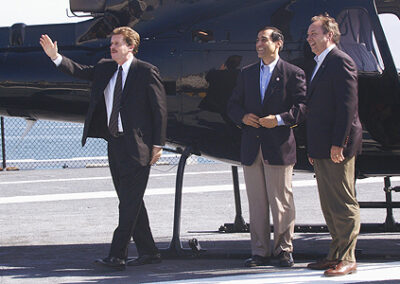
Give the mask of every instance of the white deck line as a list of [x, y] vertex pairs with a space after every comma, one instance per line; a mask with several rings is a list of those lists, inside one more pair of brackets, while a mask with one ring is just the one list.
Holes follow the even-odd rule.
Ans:
[[285, 284], [289, 283], [293, 284], [308, 283], [355, 283], [375, 281], [396, 280], [400, 280], [400, 262], [386, 262], [382, 263], [358, 263], [358, 269], [357, 273], [338, 277], [323, 277], [323, 271], [315, 271], [304, 268], [298, 269], [294, 268], [283, 271], [262, 273], [258, 274], [246, 274], [231, 276], [214, 277], [193, 279], [187, 279], [180, 281], [152, 282], [153, 283], [160, 283], [164, 284], [181, 283], [189, 284], [200, 283], [217, 284], [215, 283], [234, 284], [279, 283]]
[[[4, 197], [0, 197], [0, 204], [26, 203], [35, 202], [46, 202], [55, 201], [76, 200], [93, 199], [108, 198], [115, 198], [116, 196], [115, 192], [110, 190], [111, 191], [82, 192], [74, 193], [56, 194], [34, 195], [20, 196]], [[194, 186], [185, 186], [183, 189], [183, 194], [194, 193], [200, 193], [224, 191], [232, 191], [234, 186], [230, 184], [228, 185], [216, 185]], [[169, 187], [167, 188], [149, 188], [146, 192], [145, 196], [173, 194], [175, 193], [175, 188]], [[90, 178], [82, 178], [64, 179], [31, 181], [31, 183], [40, 182], [59, 182], [84, 180], [108, 179], [111, 177], [94, 177]], [[300, 187], [316, 186], [316, 180], [298, 180], [293, 182], [293, 189]], [[360, 183], [369, 183], [382, 182], [381, 178], [371, 178], [369, 179], [361, 180]], [[245, 189], [245, 184], [240, 184], [241, 189]], [[1, 184], [13, 184], [10, 182], [0, 183]], [[393, 178], [393, 180], [400, 180], [400, 176], [399, 178]], [[24, 183], [22, 180], [21, 182], [15, 182], [16, 183]]]

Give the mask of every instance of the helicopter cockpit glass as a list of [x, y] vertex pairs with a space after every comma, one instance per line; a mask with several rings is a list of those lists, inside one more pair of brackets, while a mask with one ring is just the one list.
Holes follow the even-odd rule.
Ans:
[[341, 36], [339, 47], [349, 55], [355, 62], [359, 71], [364, 72], [376, 72], [381, 73], [384, 67], [378, 49], [374, 47], [376, 46], [373, 31], [369, 17], [367, 13], [364, 9], [359, 9], [355, 8], [353, 9], [348, 9], [341, 12], [337, 17], [337, 21], [339, 25]]
[[380, 20], [390, 49], [391, 50], [391, 54], [393, 57], [394, 62], [398, 73], [400, 73], [400, 54], [396, 51], [400, 50], [400, 40], [398, 36], [398, 32], [400, 29], [400, 20], [397, 15], [388, 13], [384, 13], [379, 15]]

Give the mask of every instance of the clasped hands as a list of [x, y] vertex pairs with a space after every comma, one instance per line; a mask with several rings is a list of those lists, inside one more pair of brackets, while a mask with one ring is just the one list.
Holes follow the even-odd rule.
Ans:
[[252, 113], [248, 113], [242, 118], [242, 122], [247, 125], [256, 128], [262, 127], [269, 128], [273, 128], [279, 125], [276, 117], [275, 115], [269, 115], [261, 118], [256, 115]]

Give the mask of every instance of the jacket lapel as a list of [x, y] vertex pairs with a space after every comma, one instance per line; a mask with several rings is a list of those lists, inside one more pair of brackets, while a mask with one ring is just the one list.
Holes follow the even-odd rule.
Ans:
[[252, 67], [251, 72], [249, 72], [248, 77], [247, 77], [250, 82], [249, 86], [251, 86], [250, 95], [251, 93], [252, 99], [252, 100], [256, 106], [262, 105], [261, 104], [260, 85], [260, 61], [258, 64], [254, 64]]
[[104, 70], [103, 80], [100, 81], [98, 86], [99, 87], [95, 89], [101, 90], [101, 94], [103, 94], [112, 77], [115, 73], [117, 71], [118, 67], [117, 63], [114, 61], [109, 61], [108, 65]]
[[311, 82], [310, 85], [310, 90], [312, 90], [317, 83], [320, 78], [324, 72], [326, 67], [326, 62], [327, 58], [325, 58], [314, 77]]
[[316, 85], [318, 85], [318, 83], [325, 72], [326, 68], [329, 63], [330, 58], [335, 51], [336, 47], [328, 53], [318, 70], [314, 77], [310, 83], [309, 88], [309, 99], [310, 99], [312, 95]]
[[137, 75], [137, 61], [136, 57], [134, 57], [129, 69], [126, 80], [124, 86], [122, 96], [122, 102], [123, 104], [125, 100], [128, 95], [128, 90], [132, 89], [132, 87], [134, 84], [135, 79]]

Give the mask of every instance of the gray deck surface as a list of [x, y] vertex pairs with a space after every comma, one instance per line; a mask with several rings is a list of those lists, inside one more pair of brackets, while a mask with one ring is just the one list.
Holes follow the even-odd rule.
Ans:
[[[165, 259], [160, 264], [137, 267], [128, 267], [124, 272], [107, 272], [95, 267], [92, 262], [107, 255], [113, 231], [116, 227], [118, 202], [112, 184], [108, 168], [42, 170], [7, 172], [0, 172], [0, 283], [136, 283], [198, 279], [219, 276], [232, 276], [251, 279], [251, 275], [264, 276], [250, 283], [266, 283], [265, 273], [279, 273], [289, 270], [273, 266], [252, 269], [243, 267], [243, 260], [250, 255], [249, 233], [221, 233], [217, 231], [221, 224], [234, 222], [235, 212], [230, 165], [218, 163], [186, 166], [183, 194], [181, 229], [181, 242], [188, 248], [188, 240], [196, 238], [207, 252], [198, 257], [189, 257]], [[145, 199], [155, 240], [159, 248], [168, 248], [172, 236], [176, 166], [165, 165], [153, 167]], [[357, 247], [359, 264], [377, 263], [390, 264], [400, 260], [400, 233], [369, 233], [360, 235]], [[295, 172], [293, 179], [297, 224], [324, 224], [321, 212], [313, 173]], [[294, 243], [295, 266], [291, 271], [303, 271], [309, 261], [325, 256], [330, 240], [328, 233], [296, 233]], [[370, 178], [361, 181], [357, 184], [359, 201], [384, 201], [383, 179]], [[385, 209], [361, 209], [362, 223], [383, 223], [386, 215]], [[245, 187], [241, 185], [243, 218], [248, 222], [248, 208]], [[385, 283], [399, 283], [400, 273], [398, 278], [385, 279]], [[394, 209], [396, 221], [400, 220], [400, 209]], [[133, 243], [129, 252], [132, 257], [137, 254]], [[393, 201], [400, 201], [400, 193], [393, 193]], [[400, 186], [400, 178], [394, 178], [392, 184]], [[240, 183], [245, 183], [239, 167]], [[361, 277], [364, 272], [360, 272], [353, 277]], [[239, 280], [231, 283], [243, 283]]]

